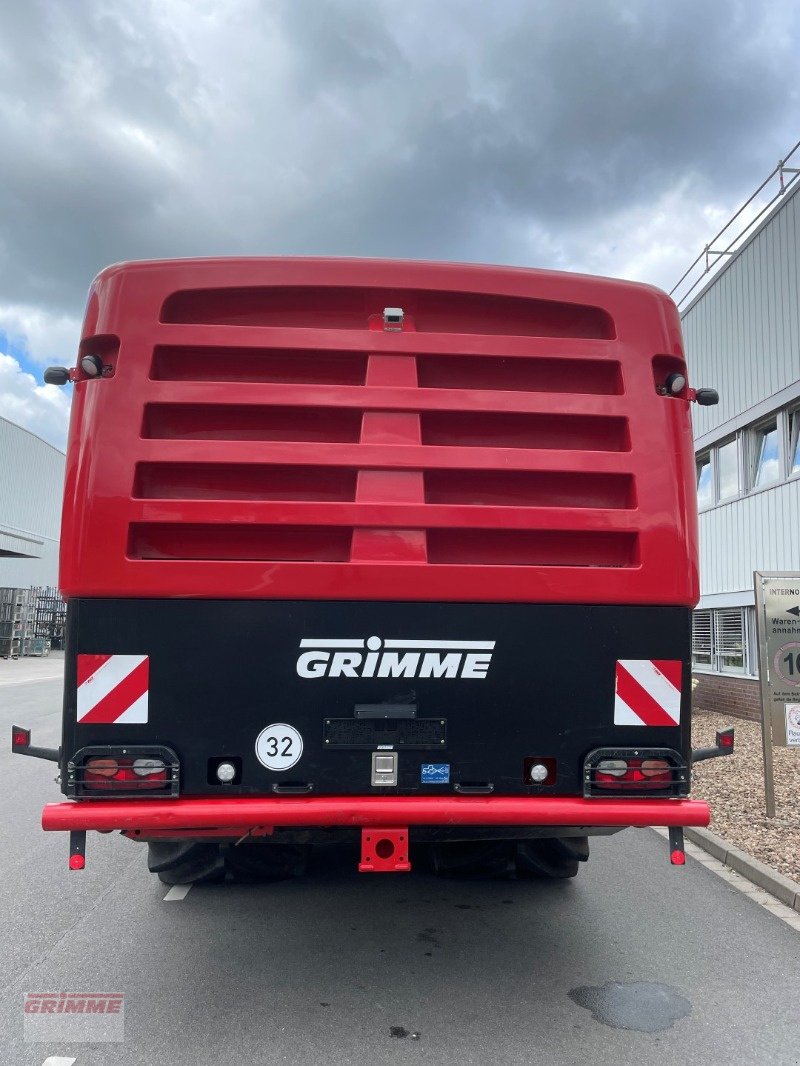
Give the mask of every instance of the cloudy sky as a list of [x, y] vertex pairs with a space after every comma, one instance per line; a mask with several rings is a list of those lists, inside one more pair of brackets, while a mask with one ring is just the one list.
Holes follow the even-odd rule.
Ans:
[[220, 254], [336, 254], [482, 261], [586, 271], [645, 280], [669, 289], [700, 249], [800, 136], [796, 72], [800, 51], [800, 8], [796, 3], [719, 0], [176, 0], [0, 0], [0, 413], [63, 446], [69, 395], [40, 381], [45, 364], [73, 362], [87, 286], [102, 266], [123, 259]]

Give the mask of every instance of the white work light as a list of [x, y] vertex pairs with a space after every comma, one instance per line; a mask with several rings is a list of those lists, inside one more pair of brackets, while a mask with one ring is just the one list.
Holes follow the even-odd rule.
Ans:
[[233, 764], [229, 762], [221, 762], [216, 769], [216, 776], [221, 783], [229, 783], [235, 779], [236, 775], [236, 770]]
[[80, 363], [81, 369], [88, 377], [95, 378], [102, 375], [103, 367], [102, 361], [98, 355], [86, 355], [81, 358]]

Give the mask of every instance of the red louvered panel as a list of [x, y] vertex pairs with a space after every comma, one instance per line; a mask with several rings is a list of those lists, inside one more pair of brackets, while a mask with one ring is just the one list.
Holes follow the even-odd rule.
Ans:
[[[192, 260], [115, 266], [98, 276], [90, 295], [80, 354], [101, 350], [112, 375], [76, 383], [62, 542], [62, 586], [68, 595], [194, 596], [693, 603], [696, 596], [696, 545], [691, 434], [686, 400], [659, 395], [654, 385], [664, 366], [683, 366], [677, 315], [667, 298], [646, 286], [546, 272], [440, 264], [337, 260]], [[403, 308], [402, 329], [384, 329], [383, 308]]]

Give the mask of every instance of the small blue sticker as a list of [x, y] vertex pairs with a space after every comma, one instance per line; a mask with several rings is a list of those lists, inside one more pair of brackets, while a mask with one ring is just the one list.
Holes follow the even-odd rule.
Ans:
[[421, 764], [421, 784], [448, 784], [450, 779], [450, 764], [442, 763], [437, 764]]

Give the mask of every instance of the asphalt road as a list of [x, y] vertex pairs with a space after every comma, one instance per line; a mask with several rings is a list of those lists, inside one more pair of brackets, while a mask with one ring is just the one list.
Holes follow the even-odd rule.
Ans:
[[[60, 691], [57, 660], [0, 664], [0, 779], [3, 881], [0, 915], [3, 991], [0, 1006], [0, 1063], [41, 1066], [52, 1055], [57, 1066], [184, 1064], [326, 1063], [590, 1064], [800, 1064], [800, 934], [691, 858], [684, 870], [669, 866], [666, 842], [647, 829], [596, 841], [591, 860], [573, 883], [450, 882], [423, 875], [358, 876], [354, 856], [339, 853], [302, 881], [262, 886], [224, 885], [193, 889], [182, 901], [164, 902], [167, 889], [146, 871], [144, 847], [115, 836], [89, 835], [86, 871], [68, 872], [66, 837], [41, 832], [38, 821], [42, 803], [59, 798], [52, 764], [9, 755], [11, 720], [34, 727], [34, 743], [57, 744]], [[23, 997], [27, 992], [124, 992], [125, 1040], [121, 1043], [26, 1043], [23, 1038]], [[33, 671], [40, 679], [16, 683]]]

